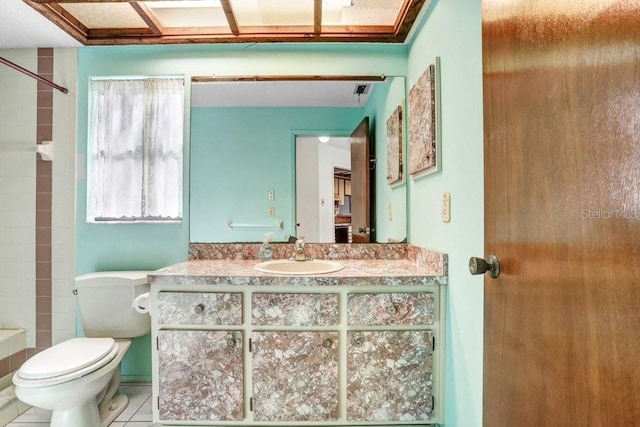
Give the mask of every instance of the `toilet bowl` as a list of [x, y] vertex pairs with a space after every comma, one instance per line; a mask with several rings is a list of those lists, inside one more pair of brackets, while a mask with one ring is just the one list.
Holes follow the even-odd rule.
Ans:
[[146, 271], [129, 272], [110, 272], [94, 273], [76, 278], [76, 288], [83, 326], [88, 337], [73, 338], [44, 350], [27, 360], [12, 377], [17, 398], [27, 404], [52, 411], [50, 426], [55, 427], [107, 427], [128, 405], [128, 396], [117, 393], [120, 382], [120, 363], [131, 343], [132, 338], [150, 333], [150, 316], [135, 311], [131, 304], [135, 298], [149, 290]]
[[[16, 396], [22, 401], [30, 405], [52, 411], [51, 426], [106, 426], [122, 412], [128, 403], [128, 398], [124, 395], [99, 396], [115, 378], [114, 374], [119, 371], [119, 365], [131, 342], [127, 340], [118, 341], [108, 338], [75, 338], [52, 347], [30, 358], [13, 377]], [[53, 361], [66, 365], [64, 369], [60, 369], [60, 364]], [[111, 346], [104, 351], [110, 341]]]

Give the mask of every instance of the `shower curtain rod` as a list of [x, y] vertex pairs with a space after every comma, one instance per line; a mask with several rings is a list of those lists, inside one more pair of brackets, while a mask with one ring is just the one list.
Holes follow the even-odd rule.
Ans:
[[66, 94], [68, 93], [68, 89], [58, 85], [18, 65], [0, 56], [0, 62], [39, 81]]

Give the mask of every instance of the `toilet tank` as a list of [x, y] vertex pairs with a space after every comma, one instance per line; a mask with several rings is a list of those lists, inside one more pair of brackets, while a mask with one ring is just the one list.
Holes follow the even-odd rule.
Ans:
[[151, 327], [150, 315], [136, 312], [132, 305], [133, 301], [139, 295], [150, 291], [147, 276], [151, 271], [107, 271], [85, 274], [75, 278], [75, 289], [77, 293], [77, 300], [84, 332], [87, 337], [133, 338], [150, 333]]

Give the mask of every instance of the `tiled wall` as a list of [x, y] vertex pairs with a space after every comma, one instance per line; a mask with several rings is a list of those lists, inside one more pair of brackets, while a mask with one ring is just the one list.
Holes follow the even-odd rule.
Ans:
[[53, 89], [53, 139], [55, 143], [55, 156], [53, 160], [51, 230], [51, 277], [52, 281], [51, 298], [51, 336], [52, 344], [56, 344], [76, 335], [76, 307], [75, 298], [72, 294], [76, 272], [75, 263], [75, 197], [76, 163], [76, 114], [77, 48], [69, 49], [54, 49], [54, 68], [53, 81], [69, 90], [67, 95]]
[[17, 370], [26, 359], [26, 334], [24, 330], [20, 329], [13, 330], [7, 329], [5, 330], [0, 330], [0, 390], [2, 390], [11, 384], [11, 373]]
[[[36, 181], [36, 310], [36, 352], [51, 346], [52, 340], [51, 332], [52, 328], [52, 277], [51, 273], [52, 261], [51, 245], [52, 213], [52, 162], [43, 160], [40, 156], [37, 156]], [[37, 129], [36, 140], [38, 144], [52, 140], [53, 134], [53, 88], [39, 81], [37, 85]], [[53, 49], [49, 48], [45, 49], [41, 48], [38, 51], [38, 69], [37, 74], [51, 81], [53, 80]]]
[[6, 425], [27, 409], [28, 405], [22, 403], [16, 399], [14, 391], [10, 388], [12, 373], [19, 368], [26, 359], [26, 332], [22, 329], [18, 329], [10, 330], [4, 329], [0, 331], [0, 426]]
[[[35, 142], [36, 128], [36, 81], [6, 66], [0, 66], [0, 328], [23, 328], [27, 330], [27, 347], [35, 347], [35, 226], [35, 216], [36, 162], [33, 150]], [[34, 49], [0, 50], [0, 56], [33, 71], [37, 68], [37, 56]]]
[[[75, 162], [77, 49], [11, 49], [0, 51], [1, 56], [62, 86], [68, 87], [70, 93], [64, 94], [17, 71], [0, 65], [0, 328], [23, 328], [27, 330], [27, 356], [76, 335], [75, 298], [72, 294], [75, 271]], [[44, 161], [33, 152], [35, 143], [50, 140], [55, 142], [53, 162]]]

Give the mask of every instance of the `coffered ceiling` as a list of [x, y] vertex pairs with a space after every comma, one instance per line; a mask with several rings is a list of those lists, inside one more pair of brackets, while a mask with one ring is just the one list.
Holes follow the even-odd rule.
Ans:
[[196, 43], [309, 42], [376, 42], [399, 43], [404, 41], [420, 11], [431, 0], [178, 0], [140, 1], [118, 0], [23, 0], [29, 5], [84, 45], [165, 44]]

